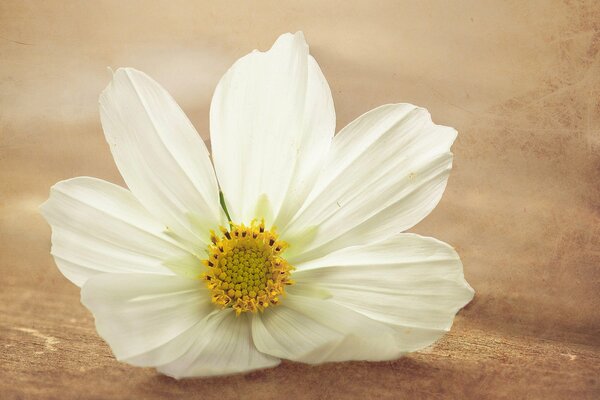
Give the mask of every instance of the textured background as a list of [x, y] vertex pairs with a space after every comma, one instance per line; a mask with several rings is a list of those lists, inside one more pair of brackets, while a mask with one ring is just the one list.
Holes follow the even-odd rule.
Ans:
[[[3, 0], [0, 4], [0, 398], [128, 398], [182, 396], [205, 398], [471, 398], [600, 398], [600, 3], [593, 1], [454, 1], [386, 2], [354, 1], [253, 2], [21, 1]], [[413, 231], [452, 243], [463, 257], [466, 277], [477, 292], [474, 301], [458, 315], [452, 332], [433, 347], [395, 362], [330, 364], [314, 367], [286, 362], [276, 369], [223, 378], [177, 382], [147, 369], [137, 369], [116, 362], [93, 328], [93, 319], [79, 302], [79, 290], [60, 275], [49, 254], [50, 230], [36, 210], [54, 182], [86, 174], [122, 184], [102, 135], [96, 99], [111, 77], [106, 67], [132, 66], [147, 72], [166, 87], [179, 102], [203, 137], [208, 138], [208, 113], [211, 96], [218, 79], [234, 60], [255, 48], [266, 50], [280, 33], [302, 29], [331, 86], [338, 116], [338, 130], [361, 113], [384, 103], [409, 102], [429, 108], [436, 122], [458, 128], [454, 170], [440, 206]]]

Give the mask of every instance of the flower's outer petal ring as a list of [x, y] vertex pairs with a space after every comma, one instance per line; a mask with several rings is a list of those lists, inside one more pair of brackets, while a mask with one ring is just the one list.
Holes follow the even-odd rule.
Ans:
[[[427, 216], [439, 201], [444, 191], [452, 164], [452, 155], [450, 148], [457, 134], [453, 128], [435, 125], [427, 111], [409, 104], [396, 104], [379, 107], [363, 115], [348, 125], [334, 138], [327, 162], [313, 190], [302, 208], [286, 228], [282, 227], [282, 238], [291, 244], [288, 255], [289, 261], [294, 264], [320, 257], [330, 252], [351, 246], [375, 242], [410, 228]], [[294, 248], [293, 243], [304, 243]]]
[[335, 130], [335, 113], [330, 89], [317, 63], [308, 53], [308, 47], [302, 33], [281, 35], [268, 52], [255, 51], [239, 59], [222, 78], [216, 89], [211, 103], [210, 118], [211, 140], [215, 169], [232, 219], [239, 223], [248, 223], [255, 218], [265, 218], [268, 225], [274, 223], [279, 226], [284, 226], [304, 202], [322, 167]]
[[117, 166], [128, 187], [143, 205], [175, 234], [197, 250], [209, 242], [209, 230], [218, 228], [222, 217], [217, 183], [207, 149], [191, 123], [167, 91], [145, 74], [130, 68], [120, 68], [114, 74], [111, 82], [100, 96], [100, 115], [105, 135]]
[[246, 313], [237, 317], [231, 308], [214, 312], [202, 321], [195, 329], [195, 339], [188, 350], [180, 357], [172, 362], [162, 365], [157, 369], [161, 372], [175, 378], [224, 375], [250, 371], [258, 369], [273, 367], [280, 363], [279, 359], [260, 352], [253, 344], [249, 317]]
[[458, 255], [451, 246], [435, 239], [407, 233], [397, 235], [375, 244], [357, 246], [337, 251], [322, 258], [298, 265], [293, 277], [297, 284], [289, 289], [289, 293], [313, 293], [318, 291], [302, 289], [316, 286], [331, 296], [329, 300], [373, 319], [396, 327], [399, 337], [399, 346], [402, 351], [414, 351], [431, 344], [450, 329], [456, 313], [472, 299], [474, 292], [464, 278], [462, 264]]
[[164, 266], [164, 260], [177, 260], [183, 264], [200, 265], [200, 261], [193, 255], [181, 247], [163, 232], [164, 226], [153, 218], [129, 191], [111, 183], [94, 178], [79, 177], [57, 183], [52, 187], [50, 197], [41, 207], [41, 212], [52, 227], [52, 254], [61, 272], [76, 285], [81, 286], [91, 277], [100, 273], [130, 273], [137, 272], [154, 274], [173, 275], [171, 271]]
[[176, 340], [198, 324], [206, 316], [214, 310], [209, 295], [199, 282], [176, 276], [166, 276], [146, 274], [102, 274], [89, 279], [82, 288], [81, 301], [94, 315], [98, 332], [110, 346], [117, 359], [126, 362], [132, 359], [135, 365], [153, 366], [174, 360], [187, 350], [186, 343], [177, 341], [178, 349], [168, 345], [171, 341]]
[[368, 318], [361, 314], [327, 300], [288, 294], [282, 304], [261, 314], [253, 314], [252, 329], [254, 342], [260, 351], [281, 358], [312, 364], [337, 361], [358, 360], [378, 361], [395, 359], [403, 355], [396, 343], [396, 331], [385, 324]]

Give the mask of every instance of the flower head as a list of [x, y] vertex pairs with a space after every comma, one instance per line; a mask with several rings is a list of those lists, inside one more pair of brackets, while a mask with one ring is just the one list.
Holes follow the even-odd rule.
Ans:
[[450, 148], [457, 134], [454, 129], [434, 124], [427, 111], [409, 104], [388, 104], [364, 114], [334, 136], [335, 116], [330, 89], [316, 61], [310, 55], [302, 33], [282, 35], [268, 52], [253, 52], [237, 61], [217, 84], [210, 110], [212, 161], [200, 136], [169, 94], [148, 76], [131, 68], [118, 69], [100, 98], [100, 115], [106, 138], [127, 189], [95, 178], [79, 177], [57, 183], [42, 210], [52, 229], [52, 253], [61, 272], [81, 289], [82, 302], [95, 316], [97, 329], [118, 359], [134, 365], [155, 367], [163, 373], [176, 377], [219, 375], [275, 366], [282, 358], [311, 364], [348, 360], [389, 360], [431, 344], [449, 330], [456, 312], [473, 298], [473, 291], [465, 281], [459, 257], [451, 247], [434, 239], [403, 232], [425, 218], [442, 197], [452, 162]]
[[253, 221], [249, 227], [230, 222], [231, 228], [221, 228], [223, 235], [220, 239], [211, 232], [211, 240], [213, 244], [209, 247], [208, 258], [202, 261], [208, 269], [202, 276], [212, 293], [212, 301], [222, 308], [232, 307], [238, 315], [243, 312], [252, 312], [263, 311], [270, 305], [278, 305], [279, 297], [285, 294], [285, 286], [293, 284], [290, 275], [292, 268], [282, 256], [283, 251], [287, 248], [287, 243], [280, 241], [274, 232], [265, 230], [264, 222], [258, 223]]

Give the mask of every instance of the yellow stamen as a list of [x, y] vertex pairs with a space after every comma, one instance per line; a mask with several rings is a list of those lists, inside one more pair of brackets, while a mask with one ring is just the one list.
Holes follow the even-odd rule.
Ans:
[[279, 303], [280, 297], [285, 295], [285, 286], [295, 283], [290, 279], [290, 274], [294, 267], [288, 264], [281, 254], [287, 247], [287, 243], [278, 239], [274, 229], [265, 230], [264, 221], [259, 222], [253, 221], [249, 227], [230, 223], [230, 228], [220, 227], [221, 235], [211, 232], [211, 244], [208, 249], [208, 260], [202, 260], [207, 269], [202, 278], [211, 292], [211, 301], [222, 308], [233, 308], [237, 315], [249, 311], [254, 313]]

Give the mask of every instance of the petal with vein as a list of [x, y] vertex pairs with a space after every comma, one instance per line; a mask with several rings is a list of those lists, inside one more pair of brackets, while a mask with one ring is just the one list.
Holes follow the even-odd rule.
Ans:
[[97, 331], [107, 342], [118, 360], [128, 362], [131, 358], [136, 365], [155, 365], [159, 363], [170, 362], [186, 350], [185, 343], [177, 342], [181, 347], [166, 346], [194, 327], [206, 316], [214, 310], [209, 294], [200, 282], [176, 276], [167, 276], [144, 274], [103, 274], [90, 278], [82, 288], [81, 295], [82, 303], [94, 314]]
[[170, 95], [159, 84], [143, 73], [130, 68], [121, 68], [116, 71], [111, 82], [100, 96], [100, 112], [103, 129], [118, 168], [128, 187], [144, 206], [182, 240], [186, 240], [189, 245], [199, 250], [201, 243], [209, 243], [209, 230], [217, 228], [222, 217], [219, 201], [218, 187], [207, 149], [191, 123]]
[[452, 247], [435, 239], [407, 233], [394, 236], [378, 243], [347, 248], [318, 259], [298, 265], [293, 277], [297, 284], [290, 291], [307, 292], [302, 288], [316, 286], [330, 294], [331, 301], [360, 313], [370, 318], [394, 326], [400, 336], [399, 341], [402, 351], [412, 351], [427, 346], [449, 330], [456, 313], [472, 299], [474, 291], [464, 279], [462, 264], [458, 255]]
[[312, 187], [325, 158], [335, 130], [335, 113], [330, 89], [317, 63], [308, 53], [308, 47], [302, 33], [281, 35], [269, 51], [263, 52], [254, 51], [237, 61], [223, 77], [215, 90], [210, 111], [211, 141], [216, 172], [232, 219], [238, 222], [250, 223], [251, 219], [264, 217], [270, 225], [273, 221], [279, 226], [284, 226], [300, 207]]
[[195, 340], [187, 352], [177, 359], [158, 368], [160, 372], [178, 379], [186, 377], [223, 375], [250, 371], [264, 368], [273, 367], [279, 364], [280, 360], [260, 352], [253, 343], [249, 318], [245, 313], [237, 317], [231, 308], [214, 312], [200, 323], [196, 328]]
[[398, 358], [402, 353], [396, 345], [395, 331], [385, 324], [368, 318], [361, 314], [327, 300], [289, 294], [281, 305], [268, 310], [261, 314], [254, 314], [252, 322], [252, 330], [254, 342], [260, 351], [281, 358], [313, 364], [336, 361], [357, 360], [379, 361]]
[[200, 263], [196, 257], [181, 247], [164, 233], [164, 225], [158, 222], [149, 214], [129, 191], [111, 183], [94, 178], [80, 177], [60, 182], [52, 187], [50, 197], [41, 207], [42, 213], [52, 228], [52, 254], [61, 272], [76, 285], [81, 286], [91, 277], [99, 273], [130, 273], [134, 272], [173, 275], [173, 272], [163, 265], [166, 260], [178, 260], [177, 264], [181, 269], [199, 267]]
[[452, 163], [450, 148], [456, 136], [456, 131], [452, 128], [436, 125], [432, 122], [428, 111], [409, 104], [385, 105], [366, 113], [348, 125], [334, 138], [327, 162], [313, 190], [304, 205], [287, 227], [282, 229], [282, 238], [289, 243], [304, 243], [288, 250], [289, 261], [295, 264], [315, 258], [345, 247], [377, 241], [410, 228], [423, 219], [437, 205], [444, 191]]

